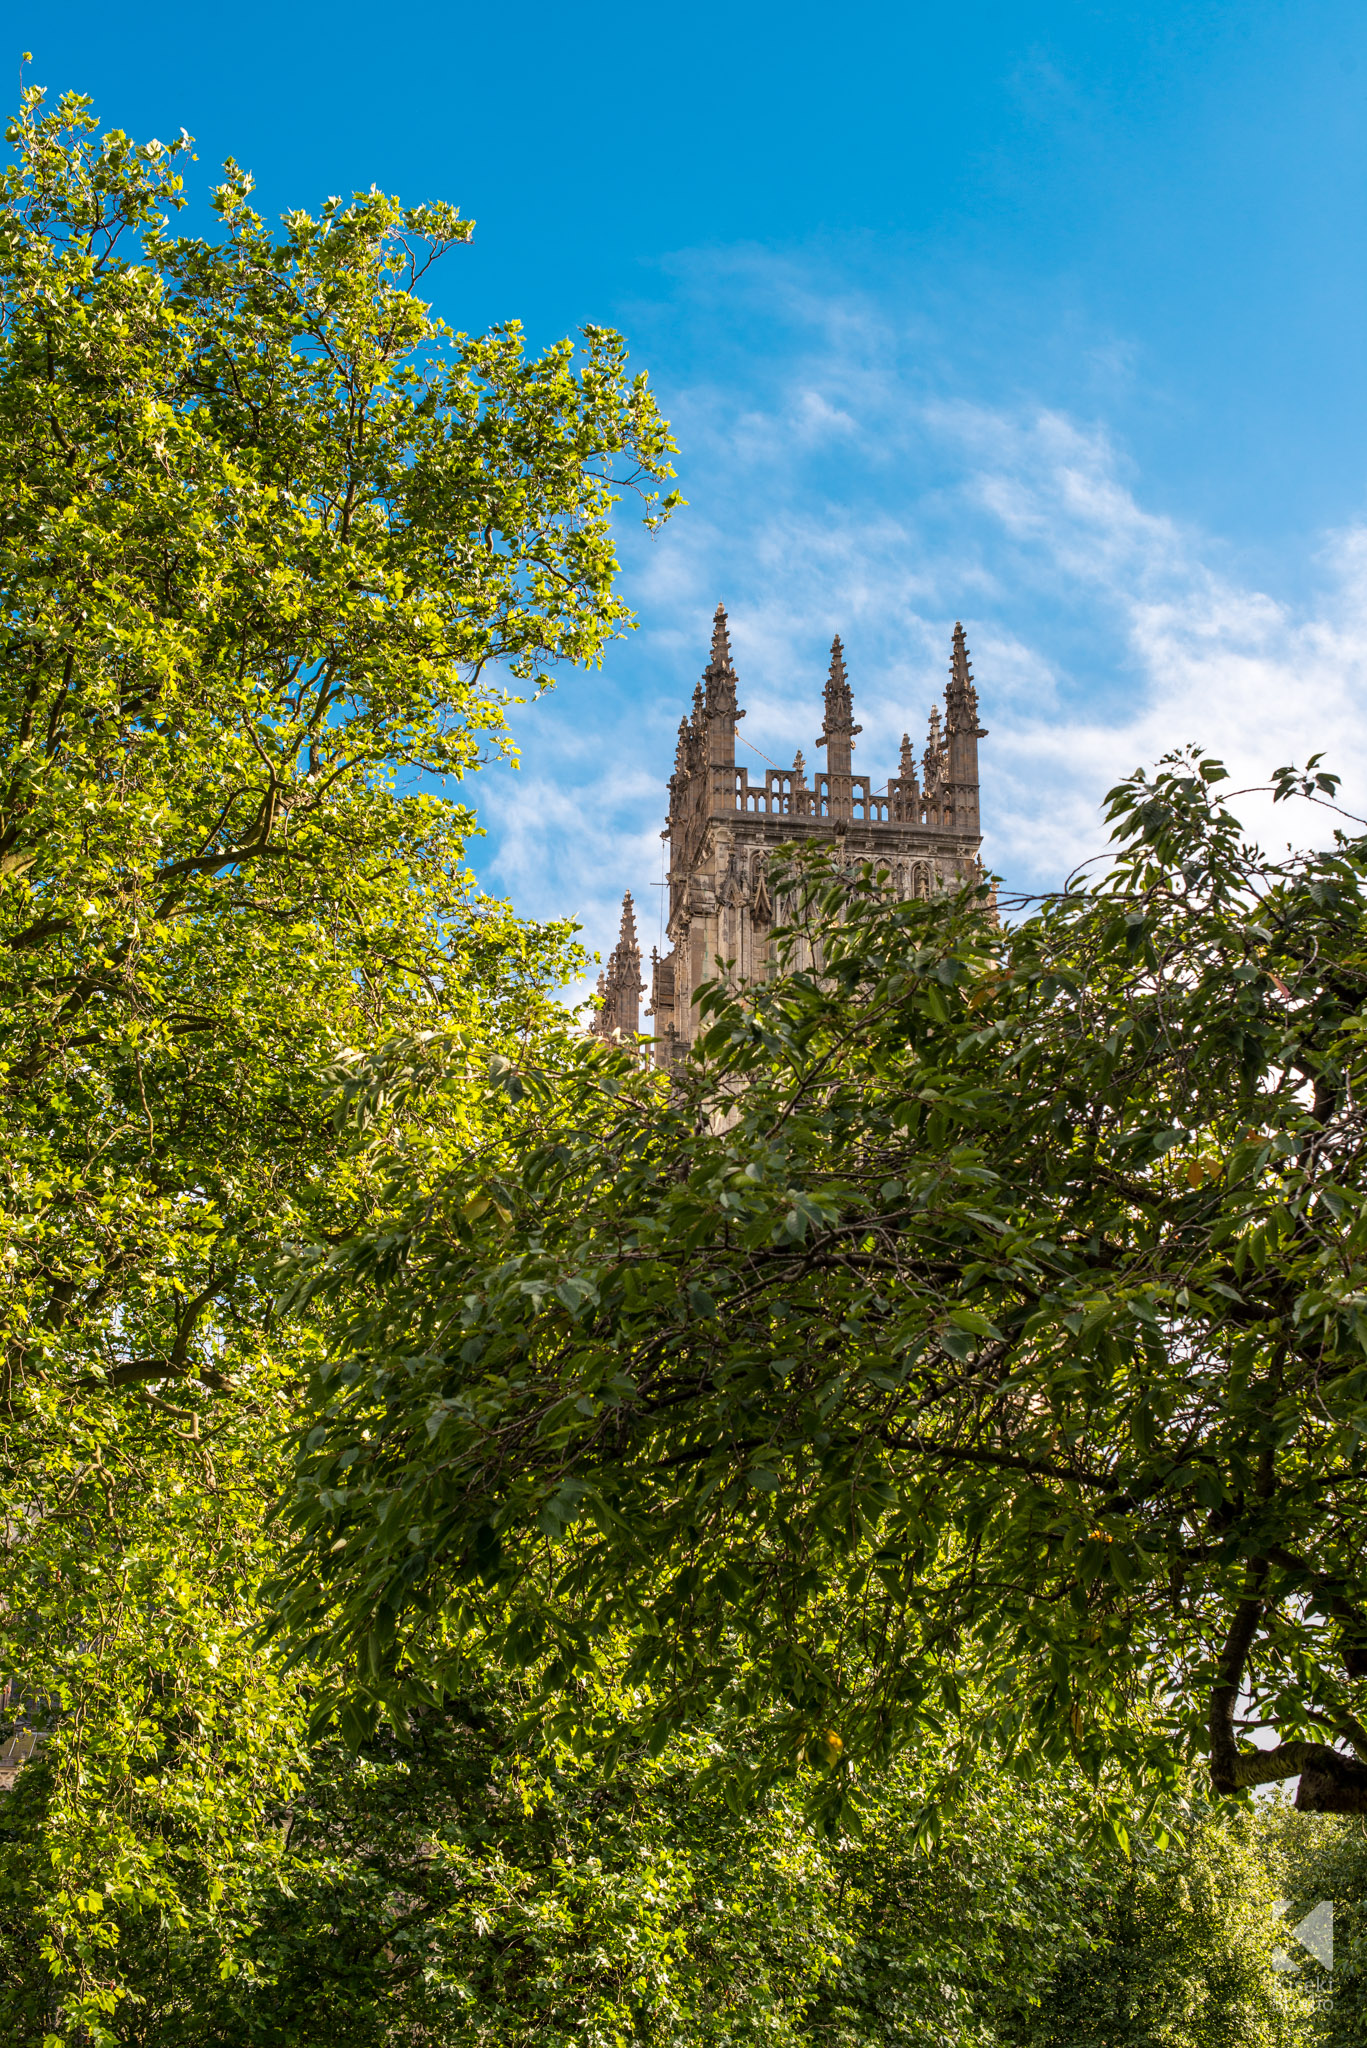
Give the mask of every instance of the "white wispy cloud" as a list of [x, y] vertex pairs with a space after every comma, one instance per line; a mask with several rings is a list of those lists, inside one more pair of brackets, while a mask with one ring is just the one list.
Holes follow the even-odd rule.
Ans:
[[[1275, 597], [1243, 573], [1219, 538], [1166, 515], [1104, 426], [1029, 401], [985, 405], [948, 386], [946, 344], [855, 293], [823, 293], [799, 270], [752, 253], [724, 264], [726, 290], [783, 323], [791, 342], [761, 379], [723, 361], [714, 380], [669, 393], [691, 506], [657, 543], [626, 537], [627, 579], [642, 631], [612, 653], [601, 678], [572, 682], [520, 721], [527, 772], [480, 792], [492, 835], [485, 875], [529, 911], [574, 913], [604, 951], [613, 941], [622, 888], [636, 893], [647, 951], [658, 928], [659, 837], [676, 727], [706, 656], [712, 605], [727, 600], [749, 742], [778, 762], [813, 748], [830, 635], [841, 631], [864, 730], [857, 763], [880, 780], [892, 769], [903, 728], [920, 744], [929, 703], [941, 693], [953, 619], [967, 625], [989, 737], [982, 750], [988, 859], [1016, 887], [1045, 887], [1104, 844], [1099, 802], [1118, 777], [1191, 740], [1222, 756], [1240, 782], [1262, 780], [1273, 766], [1324, 750], [1352, 809], [1367, 799], [1367, 529], [1321, 536], [1312, 598]], [[1251, 803], [1248, 821], [1274, 840], [1288, 822]], [[679, 290], [717, 291], [718, 278], [686, 266]]]
[[[1146, 509], [1117, 473], [1117, 460], [1105, 437], [1050, 414], [1031, 420], [973, 419], [961, 438], [975, 460], [965, 483], [1007, 540], [1024, 544], [1050, 575], [1059, 600], [1108, 620], [1128, 687], [1120, 703], [1104, 684], [1089, 703], [1085, 677], [1069, 676], [1047, 718], [1010, 701], [998, 723], [994, 756], [1007, 783], [992, 819], [995, 863], [1033, 868], [1040, 881], [1097, 844], [1096, 805], [1107, 784], [1180, 743], [1196, 741], [1225, 760], [1239, 784], [1262, 782], [1272, 767], [1322, 749], [1344, 780], [1350, 803], [1367, 796], [1367, 532], [1326, 535], [1321, 545], [1322, 576], [1314, 605], [1296, 606], [1211, 565], [1212, 540]], [[1264, 801], [1244, 801], [1245, 820], [1270, 837], [1288, 829]], [[1312, 834], [1317, 826], [1298, 815], [1293, 830]]]

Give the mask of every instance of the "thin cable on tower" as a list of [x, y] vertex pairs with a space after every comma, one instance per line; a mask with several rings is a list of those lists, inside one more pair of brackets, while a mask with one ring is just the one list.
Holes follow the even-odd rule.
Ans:
[[782, 772], [789, 772], [780, 768], [780, 764], [775, 762], [769, 757], [743, 734], [737, 732], [736, 737], [749, 747], [772, 767]]

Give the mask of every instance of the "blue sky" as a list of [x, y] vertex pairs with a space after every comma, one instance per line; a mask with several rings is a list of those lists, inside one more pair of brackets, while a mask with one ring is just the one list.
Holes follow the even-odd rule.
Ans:
[[10, 9], [12, 51], [32, 48], [37, 82], [91, 92], [103, 117], [140, 136], [189, 128], [205, 175], [229, 152], [254, 170], [267, 212], [376, 183], [407, 198], [450, 197], [479, 225], [437, 276], [438, 309], [465, 330], [516, 315], [542, 343], [592, 320], [621, 326], [676, 426], [687, 509], [656, 542], [623, 527], [624, 579], [642, 626], [596, 676], [573, 676], [516, 721], [524, 765], [471, 787], [490, 834], [474, 853], [483, 880], [529, 913], [574, 913], [594, 944], [611, 944], [621, 887], [634, 887], [648, 944], [656, 932], [663, 788], [718, 596], [730, 607], [749, 740], [778, 761], [812, 749], [829, 638], [842, 632], [864, 735], [856, 767], [886, 774], [904, 725], [920, 742], [956, 616], [965, 620], [990, 737], [983, 749], [988, 858], [1017, 886], [1045, 885], [1102, 842], [1096, 807], [1110, 780], [1174, 744], [1198, 739], [1250, 774], [1323, 747], [1361, 800], [1367, 788], [1367, 10], [1342, 0], [1126, 5], [691, 6], [432, 6], [181, 9], [44, 2]]

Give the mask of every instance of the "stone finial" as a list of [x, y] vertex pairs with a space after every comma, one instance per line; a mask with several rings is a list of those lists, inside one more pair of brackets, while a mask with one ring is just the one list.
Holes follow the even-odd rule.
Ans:
[[953, 633], [949, 680], [946, 692], [946, 727], [948, 733], [972, 733], [977, 739], [987, 735], [979, 729], [979, 706], [962, 623], [956, 621]]
[[[832, 777], [848, 778], [851, 772], [851, 759], [855, 737], [863, 728], [853, 720], [852, 695], [845, 668], [840, 637], [836, 634], [832, 645], [830, 665], [824, 694], [825, 714], [823, 729], [816, 744], [827, 748], [827, 768]], [[847, 788], [841, 801], [849, 800]]]
[[803, 754], [800, 748], [795, 753], [793, 768], [793, 774], [794, 788], [800, 790], [806, 788], [805, 763]]
[[838, 634], [833, 639], [830, 663], [824, 694], [825, 715], [823, 730], [816, 744], [825, 746], [832, 740], [848, 740], [852, 748], [854, 736], [862, 731], [862, 726], [855, 723], [853, 717], [852, 694], [844, 663], [842, 643]]
[[828, 713], [836, 713], [830, 723], [852, 720], [852, 698], [843, 658], [843, 645], [838, 633], [833, 637], [825, 698]]
[[908, 734], [904, 732], [901, 738], [898, 777], [895, 783], [890, 783], [891, 815], [895, 822], [903, 824], [919, 824], [921, 813], [921, 797], [915, 753]]
[[703, 677], [704, 693], [704, 714], [711, 725], [714, 759], [720, 764], [734, 760], [734, 724], [746, 715], [738, 708], [737, 693], [738, 680], [731, 653], [727, 615], [724, 606], [719, 603], [714, 616], [710, 656]]
[[632, 953], [639, 964], [640, 954], [634, 914], [634, 904], [631, 892], [627, 890], [624, 895], [617, 954]]
[[728, 618], [723, 604], [719, 602], [714, 615], [709, 661], [704, 672], [704, 680], [708, 687], [709, 700], [715, 687], [729, 683], [733, 692], [737, 680], [730, 647]]

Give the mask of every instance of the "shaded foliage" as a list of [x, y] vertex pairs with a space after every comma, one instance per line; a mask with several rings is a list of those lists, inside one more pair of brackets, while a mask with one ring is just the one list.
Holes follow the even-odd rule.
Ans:
[[[320, 1371], [289, 1518], [299, 1537], [280, 1591], [300, 1640], [354, 1657], [356, 1721], [450, 1684], [485, 1654], [542, 1664], [548, 1696], [622, 1640], [637, 1703], [619, 1732], [653, 1740], [725, 1703], [739, 1780], [782, 1773], [797, 1755], [829, 1765], [832, 1801], [857, 1800], [854, 1759], [885, 1756], [955, 1711], [970, 1682], [1004, 1751], [1171, 1783], [1182, 1757], [1204, 1751], [1220, 1790], [1299, 1773], [1302, 1804], [1356, 1809], [1367, 1797], [1367, 1626], [1359, 1535], [1367, 1485], [1367, 1231], [1361, 1093], [1367, 840], [1273, 863], [1244, 841], [1209, 759], [1178, 757], [1111, 793], [1118, 849], [1109, 872], [1000, 927], [982, 889], [930, 902], [892, 902], [878, 873], [808, 852], [781, 875], [780, 971], [762, 987], [708, 989], [699, 1055], [672, 1088], [619, 1052], [583, 1047], [551, 1078], [531, 1074], [501, 1133], [366, 1233], [299, 1268], [298, 1297], [335, 1302], [349, 1322]], [[1314, 766], [1277, 776], [1278, 795], [1334, 785]], [[1282, 1738], [1270, 1752], [1239, 1741], [1259, 1721]], [[442, 1123], [439, 1078], [413, 1112]]]

